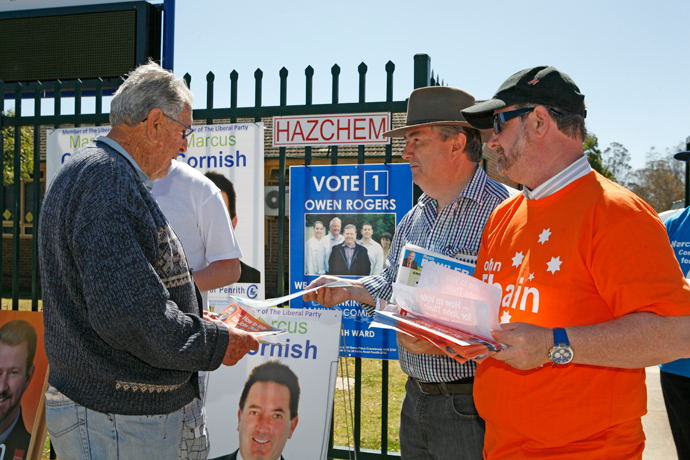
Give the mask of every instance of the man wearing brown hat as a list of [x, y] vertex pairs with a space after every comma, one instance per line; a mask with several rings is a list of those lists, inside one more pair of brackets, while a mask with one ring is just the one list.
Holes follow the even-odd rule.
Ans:
[[[393, 283], [396, 277], [403, 246], [409, 243], [469, 262], [465, 257], [477, 255], [483, 227], [493, 209], [509, 195], [507, 187], [488, 178], [478, 163], [482, 157], [482, 133], [468, 125], [459, 111], [474, 104], [474, 96], [462, 90], [449, 87], [428, 87], [414, 90], [409, 98], [406, 126], [383, 134], [389, 137], [405, 137], [406, 141], [403, 157], [409, 161], [414, 181], [424, 192], [416, 205], [401, 221], [396, 230], [388, 257], [389, 265], [381, 275], [348, 281], [350, 288], [324, 288], [305, 296], [305, 301], [314, 301], [326, 306], [332, 306], [348, 300], [356, 300], [373, 315], [376, 298], [390, 299]], [[478, 415], [472, 397], [475, 363], [471, 361], [461, 365], [428, 343], [398, 334], [400, 366], [409, 376], [401, 416], [400, 437], [402, 458], [448, 460], [481, 458], [485, 424]], [[323, 276], [312, 282], [309, 288], [320, 286], [337, 278]]]
[[478, 410], [486, 422], [485, 459], [570, 459], [574, 458], [641, 459], [644, 444], [641, 417], [646, 411], [645, 367], [690, 355], [690, 290], [674, 257], [666, 232], [653, 210], [643, 200], [592, 170], [583, 153], [585, 107], [583, 95], [570, 77], [552, 67], [542, 66], [519, 71], [503, 83], [492, 99], [462, 111], [468, 122], [478, 128], [495, 128], [488, 145], [499, 152], [498, 172], [525, 186], [522, 194], [510, 198], [498, 207], [486, 224], [474, 276], [502, 289], [500, 315], [503, 331], [493, 333], [495, 339], [509, 347], [478, 365], [474, 395]]

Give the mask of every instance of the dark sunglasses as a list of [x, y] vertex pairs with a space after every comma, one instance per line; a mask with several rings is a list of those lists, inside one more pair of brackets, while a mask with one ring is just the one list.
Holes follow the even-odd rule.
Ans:
[[533, 111], [535, 107], [529, 108], [523, 108], [505, 112], [495, 113], [492, 117], [493, 126], [495, 134], [499, 134], [503, 128], [503, 125], [508, 121], [519, 116]]

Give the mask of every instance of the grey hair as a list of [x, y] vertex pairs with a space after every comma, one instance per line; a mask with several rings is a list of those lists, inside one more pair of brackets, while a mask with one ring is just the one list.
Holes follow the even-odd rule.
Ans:
[[336, 217], [335, 217], [330, 221], [329, 226], [329, 227], [336, 221], [338, 221], [341, 225], [342, 223], [341, 219], [340, 219]]
[[355, 225], [353, 224], [349, 224], [345, 226], [343, 231], [351, 228], [355, 230], [356, 233], [357, 229]]
[[465, 134], [466, 140], [465, 151], [469, 160], [478, 163], [482, 158], [482, 144], [480, 132], [478, 130], [471, 128], [466, 128], [462, 126], [448, 125], [440, 125], [436, 126], [432, 126], [441, 136], [443, 142], [455, 137], [459, 134]]
[[[570, 138], [577, 139], [578, 135], [581, 136], [583, 143], [587, 136], [587, 132], [585, 124], [585, 120], [583, 116], [557, 107], [543, 104], [526, 103], [516, 104], [516, 108], [529, 108], [536, 107], [540, 105], [547, 109], [551, 118], [556, 121], [557, 128]], [[529, 114], [525, 114], [520, 117], [522, 118]]]
[[133, 71], [129, 73], [127, 78], [114, 95], [112, 100], [109, 119], [112, 126], [123, 124], [130, 126], [134, 126], [143, 121], [152, 109], [159, 108], [167, 115], [175, 118], [187, 107], [192, 108], [193, 96], [182, 79], [176, 78], [173, 73], [151, 61], [138, 67]]

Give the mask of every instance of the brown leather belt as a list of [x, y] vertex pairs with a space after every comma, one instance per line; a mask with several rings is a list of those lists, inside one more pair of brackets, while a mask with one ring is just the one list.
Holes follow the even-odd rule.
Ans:
[[473, 386], [474, 376], [451, 382], [434, 383], [421, 381], [415, 378], [410, 377], [417, 385], [422, 393], [432, 395], [451, 395], [455, 394], [466, 395], [472, 395], [473, 391]]

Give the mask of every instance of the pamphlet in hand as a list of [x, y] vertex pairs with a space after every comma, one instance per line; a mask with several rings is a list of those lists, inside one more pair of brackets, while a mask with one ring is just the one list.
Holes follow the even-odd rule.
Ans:
[[403, 284], [410, 286], [417, 286], [422, 273], [425, 269], [427, 263], [432, 262], [442, 265], [448, 268], [472, 276], [476, 263], [477, 257], [472, 255], [459, 254], [452, 257], [436, 253], [412, 244], [408, 244], [403, 247], [398, 269], [398, 275], [396, 279], [396, 283]]
[[258, 338], [282, 334], [288, 331], [271, 326], [268, 322], [263, 319], [254, 308], [235, 299], [218, 315], [218, 319], [227, 325], [250, 333]]
[[262, 308], [278, 306], [283, 304], [292, 298], [297, 297], [324, 287], [346, 287], [350, 284], [346, 282], [339, 281], [308, 290], [302, 291], [286, 296], [278, 298], [263, 300], [257, 300], [247, 299], [240, 297], [231, 297], [231, 303], [217, 316], [219, 320], [230, 326], [250, 333], [258, 338], [282, 334], [287, 331], [272, 326], [259, 315], [255, 308]]
[[486, 358], [489, 353], [501, 350], [505, 346], [492, 339], [491, 330], [501, 330], [498, 321], [501, 293], [499, 289], [461, 272], [431, 261], [426, 261], [417, 288], [397, 283], [393, 284], [393, 293], [390, 303], [382, 310], [376, 311], [371, 327], [391, 328], [428, 341], [459, 362], [464, 362], [468, 359], [480, 361]]

